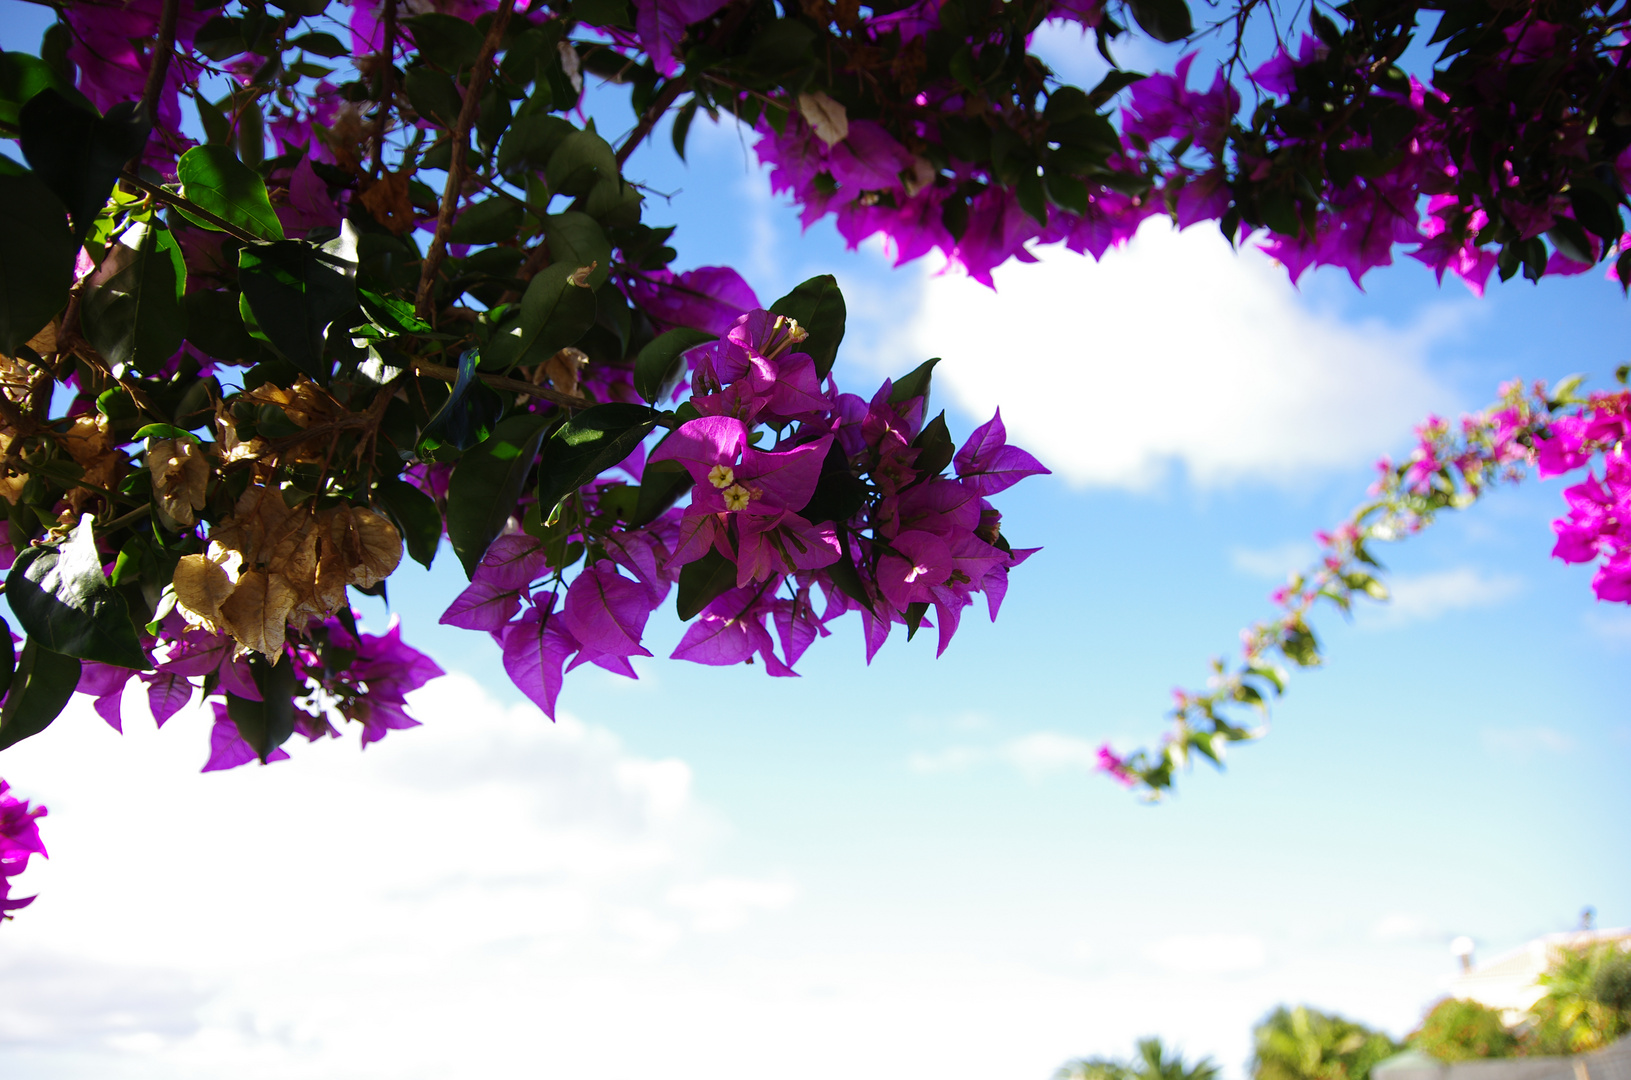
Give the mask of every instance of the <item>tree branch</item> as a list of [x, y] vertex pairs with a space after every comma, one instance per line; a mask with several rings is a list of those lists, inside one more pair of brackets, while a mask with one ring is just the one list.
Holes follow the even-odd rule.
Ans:
[[689, 86], [686, 76], [680, 75], [665, 83], [657, 98], [641, 117], [637, 125], [616, 153], [616, 161], [620, 169], [640, 143], [648, 136], [656, 124], [681, 93]]
[[[176, 28], [178, 19], [179, 0], [164, 0], [151, 59], [139, 108], [150, 123], [157, 124], [159, 98], [162, 94], [175, 47]], [[139, 167], [140, 157], [139, 153], [126, 167], [133, 172]]]
[[[574, 409], [586, 409], [597, 403], [581, 396], [565, 394], [551, 388], [512, 378], [478, 373], [478, 378], [487, 385], [495, 389], [521, 393]], [[458, 374], [455, 368], [414, 360], [411, 369], [417, 374], [454, 383]]]
[[121, 176], [122, 180], [161, 202], [184, 209], [188, 215], [207, 221], [216, 228], [246, 243], [258, 243], [262, 239], [247, 232], [181, 196], [166, 189], [142, 179], [131, 165], [127, 164]]
[[451, 152], [448, 172], [434, 237], [423, 262], [416, 297], [416, 312], [421, 319], [434, 323], [431, 300], [437, 271], [446, 256], [446, 241], [461, 194], [466, 172], [469, 132], [479, 110], [480, 99], [491, 70], [493, 60], [514, 7], [514, 0], [501, 0], [473, 66], [460, 111], [451, 131]]

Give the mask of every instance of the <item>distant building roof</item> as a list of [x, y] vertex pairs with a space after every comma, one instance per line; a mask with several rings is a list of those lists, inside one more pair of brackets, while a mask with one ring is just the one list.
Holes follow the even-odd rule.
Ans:
[[1545, 935], [1472, 968], [1451, 980], [1447, 990], [1454, 997], [1471, 999], [1508, 1012], [1526, 1012], [1544, 993], [1536, 981], [1552, 964], [1561, 951], [1578, 949], [1601, 942], [1618, 942], [1631, 947], [1631, 928], [1596, 930], [1583, 930]]

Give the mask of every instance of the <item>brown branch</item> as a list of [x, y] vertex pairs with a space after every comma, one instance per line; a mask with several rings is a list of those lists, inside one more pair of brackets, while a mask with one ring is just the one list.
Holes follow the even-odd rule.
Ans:
[[636, 127], [616, 152], [616, 161], [620, 169], [640, 143], [648, 136], [656, 124], [681, 93], [689, 86], [687, 76], [681, 75], [666, 82], [657, 98], [641, 117]]
[[[159, 100], [163, 90], [174, 51], [179, 7], [179, 0], [164, 0], [149, 68], [140, 102], [139, 110], [151, 124], [157, 125]], [[140, 165], [140, 153], [126, 166], [133, 173]]]
[[446, 240], [462, 191], [467, 165], [469, 132], [479, 110], [481, 96], [492, 68], [492, 62], [501, 41], [514, 6], [514, 0], [501, 0], [473, 66], [460, 111], [451, 130], [451, 152], [448, 172], [434, 237], [423, 262], [416, 297], [416, 312], [423, 321], [435, 323], [431, 302], [436, 273], [446, 256]]
[[[487, 385], [495, 389], [522, 393], [573, 409], [586, 409], [597, 403], [581, 396], [565, 394], [551, 388], [512, 378], [478, 373], [478, 378]], [[415, 374], [451, 382], [457, 379], [458, 371], [454, 368], [415, 360], [411, 363]]]

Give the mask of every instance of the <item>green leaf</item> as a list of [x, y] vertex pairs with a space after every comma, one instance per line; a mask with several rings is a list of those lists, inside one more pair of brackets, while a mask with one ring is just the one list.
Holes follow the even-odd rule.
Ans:
[[717, 340], [717, 335], [689, 328], [677, 328], [661, 334], [641, 349], [636, 359], [633, 377], [634, 388], [646, 402], [654, 404], [671, 393], [680, 375], [682, 359], [687, 351], [707, 342]]
[[930, 604], [926, 601], [917, 601], [908, 604], [907, 608], [903, 615], [903, 619], [908, 629], [906, 640], [910, 641], [914, 638], [927, 614]]
[[248, 45], [244, 39], [244, 20], [217, 15], [211, 18], [200, 27], [194, 38], [194, 48], [204, 56], [218, 63], [247, 51]]
[[77, 249], [108, 197], [126, 162], [141, 154], [152, 127], [131, 102], [115, 106], [103, 117], [77, 105], [55, 90], [48, 87], [37, 92], [19, 111], [20, 145], [31, 168], [67, 208], [74, 224], [74, 245]]
[[144, 425], [130, 437], [130, 441], [140, 441], [151, 438], [168, 439], [185, 438], [195, 442], [199, 441], [196, 436], [186, 429], [173, 425], [161, 423]]
[[80, 310], [87, 338], [110, 363], [131, 365], [144, 374], [153, 374], [169, 361], [183, 342], [186, 330], [185, 308], [186, 268], [180, 247], [169, 229], [153, 223], [132, 224], [117, 244], [111, 245], [101, 264], [91, 276]]
[[677, 611], [681, 621], [688, 621], [696, 616], [711, 602], [736, 585], [736, 566], [715, 549], [710, 547], [708, 553], [683, 567], [678, 578], [677, 597]]
[[628, 522], [629, 527], [636, 528], [649, 524], [671, 507], [692, 485], [690, 474], [678, 461], [666, 460], [648, 463], [643, 471], [634, 513]]
[[866, 484], [855, 476], [841, 445], [835, 440], [829, 447], [818, 481], [807, 504], [798, 510], [799, 515], [814, 524], [825, 522], [846, 523], [859, 511], [865, 500]]
[[0, 52], [0, 123], [15, 126], [19, 124], [21, 107], [44, 89], [51, 89], [79, 108], [90, 112], [94, 108], [84, 96], [44, 61], [21, 52]]
[[560, 141], [551, 154], [545, 168], [545, 177], [552, 192], [574, 196], [585, 193], [591, 188], [598, 177], [617, 178], [621, 176], [612, 147], [594, 131], [574, 130]]
[[932, 358], [893, 383], [889, 400], [892, 405], [902, 405], [916, 397], [922, 397], [924, 401], [924, 409], [927, 410], [933, 368], [939, 362], [939, 358]]
[[1572, 180], [1567, 193], [1575, 216], [1581, 224], [1610, 244], [1619, 240], [1624, 231], [1624, 225], [1617, 203], [1617, 198], [1611, 190], [1591, 179], [1578, 177]]
[[428, 67], [415, 67], [408, 70], [405, 76], [405, 91], [414, 110], [422, 117], [445, 128], [452, 128], [462, 106], [462, 102], [453, 80], [447, 75]]
[[451, 74], [472, 66], [480, 51], [484, 35], [475, 25], [457, 17], [433, 12], [408, 18], [403, 22], [411, 31], [420, 56], [425, 60]]
[[500, 172], [508, 176], [519, 170], [541, 170], [546, 166], [554, 152], [567, 137], [579, 129], [557, 115], [533, 114], [516, 117], [502, 141], [496, 163]]
[[544, 445], [539, 472], [538, 497], [541, 519], [546, 521], [563, 498], [624, 460], [654, 427], [658, 414], [647, 406], [622, 403], [608, 403], [585, 409], [561, 425]]
[[45, 729], [63, 710], [78, 684], [81, 672], [81, 660], [44, 649], [31, 638], [25, 644], [3, 708], [0, 712], [0, 749], [4, 749]]
[[409, 555], [426, 568], [430, 567], [439, 546], [443, 530], [442, 516], [434, 500], [414, 485], [399, 478], [392, 477], [380, 481], [375, 488], [375, 499], [396, 525], [402, 536]]
[[78, 246], [68, 226], [64, 205], [35, 174], [21, 170], [16, 174], [0, 174], [0, 353], [11, 356], [65, 307], [73, 280], [73, 271]]
[[676, 153], [683, 163], [685, 160], [685, 149], [690, 129], [698, 109], [698, 101], [693, 97], [676, 113], [671, 132], [671, 140]]
[[491, 437], [462, 455], [450, 477], [447, 510], [447, 532], [454, 551], [469, 578], [491, 542], [500, 533], [516, 505], [551, 420], [528, 412], [506, 418], [498, 426]]
[[312, 54], [332, 59], [350, 55], [350, 47], [330, 34], [321, 32], [310, 32], [290, 40], [288, 44]]
[[0, 699], [8, 692], [12, 683], [16, 661], [15, 649], [9, 625], [4, 618], [0, 618]]
[[269, 244], [247, 246], [239, 252], [240, 308], [247, 324], [253, 320], [276, 350], [294, 366], [320, 383], [326, 384], [331, 365], [324, 357], [325, 334], [336, 319], [351, 312], [358, 305], [354, 287], [347, 273], [349, 265], [303, 241], [281, 241]]
[[821, 275], [807, 280], [770, 306], [769, 311], [794, 318], [809, 336], [797, 349], [812, 357], [819, 378], [824, 378], [832, 368], [845, 333], [846, 304], [833, 275]]
[[53, 652], [123, 667], [145, 669], [151, 666], [141, 648], [125, 599], [106, 580], [95, 544], [91, 516], [86, 513], [64, 542], [30, 547], [19, 554], [7, 578], [6, 598], [24, 631]]
[[412, 304], [408, 301], [382, 295], [362, 287], [358, 292], [359, 303], [374, 325], [387, 334], [397, 336], [427, 334], [432, 332], [432, 327], [418, 318]]
[[595, 266], [587, 279], [589, 288], [596, 289], [605, 282], [609, 273], [612, 249], [603, 229], [595, 219], [587, 214], [575, 211], [559, 213], [545, 217], [544, 228], [552, 262], [576, 268]]
[[303, 685], [287, 656], [280, 656], [274, 665], [258, 654], [252, 654], [249, 659], [251, 675], [261, 695], [261, 701], [253, 701], [228, 693], [228, 715], [234, 722], [240, 734], [255, 750], [260, 761], [266, 763], [271, 753], [294, 734], [294, 698]]
[[469, 350], [460, 357], [454, 385], [447, 399], [427, 423], [418, 442], [418, 455], [425, 459], [437, 448], [447, 444], [463, 452], [488, 438], [503, 413], [503, 402], [496, 392], [475, 377], [480, 358], [476, 350]]
[[[284, 240], [283, 228], [269, 201], [265, 185], [259, 174], [239, 160], [227, 146], [206, 145], [192, 148], [183, 154], [177, 166], [177, 174], [182, 186], [181, 196], [215, 216], [260, 239], [271, 241]], [[203, 228], [214, 229], [218, 227], [187, 212], [185, 207], [176, 207], [181, 214]]]
[[447, 239], [452, 243], [473, 244], [490, 244], [514, 239], [520, 231], [525, 210], [519, 202], [496, 196], [468, 206], [459, 216], [449, 231]]
[[1558, 217], [1545, 235], [1564, 258], [1590, 266], [1596, 261], [1591, 242], [1587, 235], [1578, 222], [1568, 218]]
[[560, 349], [576, 343], [594, 324], [596, 313], [595, 293], [587, 287], [574, 284], [573, 277], [578, 267], [559, 261], [533, 277], [522, 297], [516, 319], [507, 322], [494, 334], [485, 350], [482, 371], [505, 371], [519, 364], [533, 365], [545, 362]]
[[911, 445], [919, 451], [912, 467], [922, 476], [929, 477], [938, 476], [951, 462], [955, 454], [955, 444], [952, 440], [943, 411], [924, 426]]
[[1159, 42], [1170, 43], [1190, 36], [1194, 31], [1191, 15], [1184, 0], [1128, 0], [1128, 6], [1135, 20], [1142, 29]]

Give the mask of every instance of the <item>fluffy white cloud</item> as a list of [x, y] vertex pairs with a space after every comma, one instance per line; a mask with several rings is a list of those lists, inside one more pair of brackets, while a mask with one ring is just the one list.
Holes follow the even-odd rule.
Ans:
[[1441, 571], [1388, 576], [1383, 579], [1390, 592], [1389, 602], [1382, 604], [1363, 603], [1360, 607], [1363, 624], [1388, 627], [1433, 620], [1451, 612], [1497, 606], [1518, 593], [1522, 587], [1522, 580], [1514, 576], [1490, 573], [1471, 567], [1457, 567]]
[[[156, 733], [144, 717], [117, 737], [78, 699], [47, 733], [7, 752], [6, 775], [19, 791], [49, 804], [49, 859], [18, 880], [42, 899], [4, 930], [0, 1046], [69, 1053], [150, 1051], [211, 1076], [261, 1043], [329, 1049], [317, 1074], [346, 1076], [356, 1053], [434, 1002], [448, 1007], [462, 983], [481, 984], [490, 995], [528, 973], [554, 976], [650, 963], [698, 932], [718, 933], [794, 901], [792, 881], [715, 873], [711, 851], [722, 827], [695, 800], [686, 763], [631, 756], [609, 732], [566, 717], [552, 724], [531, 707], [503, 708], [467, 677], [450, 676], [417, 693], [413, 706], [426, 725], [359, 752], [354, 740], [296, 747], [293, 761], [205, 776], [197, 771], [207, 750], [205, 717], [186, 713]], [[289, 1075], [305, 1075], [288, 1056], [277, 1056]]]
[[1231, 564], [1237, 570], [1250, 576], [1269, 580], [1282, 581], [1292, 573], [1306, 568], [1317, 557], [1318, 549], [1311, 541], [1290, 541], [1267, 548], [1233, 548], [1230, 553]]
[[1161, 220], [1151, 220], [1128, 247], [1097, 262], [1061, 249], [1041, 250], [1038, 264], [1011, 263], [996, 273], [996, 293], [955, 274], [928, 279], [908, 334], [910, 354], [943, 356], [936, 384], [981, 420], [1000, 405], [1014, 438], [1073, 484], [1149, 489], [1180, 464], [1198, 484], [1214, 486], [1245, 480], [1285, 482], [1325, 469], [1350, 468], [1400, 443], [1431, 406], [1445, 406], [1450, 396], [1426, 369], [1426, 349], [1449, 325], [1442, 313], [1419, 326], [1403, 330], [1375, 322], [1354, 323], [1311, 309], [1275, 263], [1253, 248], [1234, 252], [1215, 230], [1199, 226], [1180, 233]]

